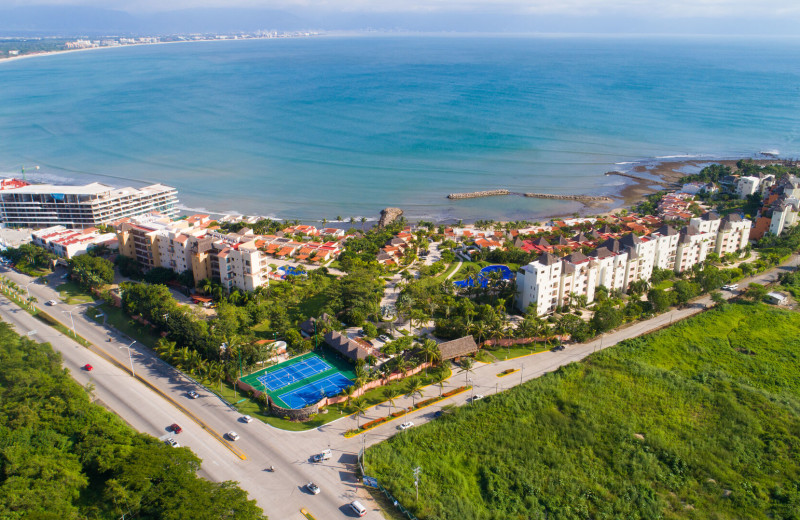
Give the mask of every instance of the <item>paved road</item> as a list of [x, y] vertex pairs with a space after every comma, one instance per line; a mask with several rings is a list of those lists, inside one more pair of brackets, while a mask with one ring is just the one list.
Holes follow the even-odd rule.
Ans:
[[[109, 332], [82, 313], [91, 305], [39, 305], [43, 310], [71, 328], [70, 315], [61, 311], [73, 311], [76, 332], [96, 345], [92, 350], [86, 349], [30, 315], [5, 298], [0, 298], [0, 316], [15, 326], [20, 333], [36, 330], [35, 339], [49, 342], [64, 355], [65, 365], [82, 385], [91, 378], [96, 387], [97, 398], [139, 431], [161, 438], [167, 434], [166, 427], [176, 421], [185, 431], [175, 437], [182, 445], [191, 448], [203, 461], [200, 474], [213, 481], [237, 480], [271, 519], [303, 520], [299, 507], [305, 507], [319, 518], [343, 518], [351, 515], [345, 505], [356, 497], [371, 510], [365, 518], [378, 519], [382, 517], [366, 492], [358, 486], [354, 474], [358, 445], [345, 446], [343, 437], [315, 431], [295, 433], [278, 430], [258, 421], [247, 424], [240, 422], [240, 414], [137, 344], [130, 349], [136, 376], [147, 380], [157, 391], [150, 390], [145, 384], [131, 376], [127, 351], [128, 339]], [[31, 284], [27, 287], [40, 302], [59, 298], [52, 287], [60, 283], [55, 274], [50, 285]], [[335, 457], [321, 464], [310, 464], [310, 456], [330, 446]], [[7, 269], [0, 269], [3, 275], [23, 285], [31, 278]], [[323, 489], [320, 495], [312, 496], [301, 488], [311, 479]], [[218, 438], [233, 429], [241, 435], [241, 439], [232, 444]], [[198, 400], [189, 399], [185, 393], [193, 389], [202, 394]], [[80, 370], [87, 362], [96, 367], [91, 373]], [[241, 460], [229, 446], [246, 454], [247, 460]], [[276, 466], [276, 473], [263, 471], [270, 465]], [[115, 359], [116, 364], [107, 361], [106, 356]]]
[[[238, 480], [272, 519], [302, 519], [298, 508], [306, 507], [319, 518], [337, 518], [349, 516], [345, 504], [356, 497], [369, 508], [368, 518], [382, 518], [376, 507], [356, 482], [353, 471], [357, 453], [362, 444], [369, 446], [397, 433], [398, 419], [357, 437], [345, 439], [342, 434], [356, 425], [356, 417], [347, 417], [308, 432], [286, 432], [272, 428], [258, 421], [248, 424], [238, 422], [239, 414], [136, 344], [131, 350], [136, 374], [151, 383], [162, 395], [151, 392], [119, 366], [127, 366], [126, 338], [112, 336], [112, 342], [106, 342], [108, 332], [83, 315], [83, 306], [58, 305], [44, 308], [69, 327], [69, 316], [57, 311], [74, 310], [76, 331], [116, 359], [119, 365], [115, 366], [52, 330], [3, 299], [0, 314], [23, 332], [36, 328], [38, 339], [51, 342], [65, 357], [65, 363], [80, 382], [85, 383], [90, 376], [97, 387], [96, 396], [140, 431], [162, 438], [168, 424], [179, 421], [186, 431], [177, 438], [203, 458], [202, 474], [212, 480]], [[462, 404], [474, 393], [489, 395], [582, 359], [594, 351], [660, 328], [702, 311], [711, 301], [706, 295], [686, 307], [611, 332], [591, 342], [569, 346], [561, 352], [547, 352], [477, 367], [467, 374], [457, 369], [444, 385], [444, 391], [463, 385], [471, 379], [474, 389], [471, 393], [461, 394], [403, 417], [418, 424], [431, 420], [434, 412], [449, 403]], [[234, 428], [242, 438], [234, 444], [249, 457], [244, 462], [207, 430], [221, 434]], [[752, 281], [763, 283], [775, 281], [777, 273], [799, 265], [795, 256], [788, 265], [740, 282], [742, 288]], [[59, 297], [50, 287], [32, 283], [28, 289], [42, 302]], [[309, 463], [309, 456], [327, 447], [334, 451], [334, 459], [318, 465]], [[318, 483], [324, 491], [318, 496], [307, 495], [300, 486], [310, 479]], [[368, 411], [362, 421], [388, 415], [389, 405], [379, 405]], [[3, 274], [23, 285], [31, 279], [23, 275], [6, 270]], [[184, 394], [193, 388], [204, 394], [199, 400], [189, 400]], [[77, 368], [88, 362], [98, 367], [91, 373], [82, 372]], [[507, 368], [518, 368], [519, 372], [503, 378], [496, 375]], [[394, 406], [411, 406], [412, 398], [399, 398]], [[428, 397], [439, 394], [439, 387], [427, 387], [424, 394]], [[187, 415], [195, 416], [209, 427], [204, 429]], [[278, 468], [275, 474], [263, 471], [271, 463]], [[185, 408], [189, 414], [184, 414], [176, 403]]]

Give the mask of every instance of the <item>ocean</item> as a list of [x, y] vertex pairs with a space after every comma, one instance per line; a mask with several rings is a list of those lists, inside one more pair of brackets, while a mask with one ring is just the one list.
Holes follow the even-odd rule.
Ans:
[[516, 192], [615, 195], [627, 181], [603, 173], [660, 157], [738, 158], [777, 148], [783, 157], [800, 157], [800, 39], [608, 37], [355, 36], [201, 42], [114, 48], [0, 62], [0, 172], [18, 174], [24, 164], [31, 179], [52, 182], [103, 182], [118, 186], [160, 182], [175, 186], [185, 209], [222, 213], [229, 212], [302, 220], [376, 218], [383, 207], [398, 206], [413, 220], [537, 219], [581, 209], [577, 203], [510, 197], [448, 201], [447, 193], [503, 188]]

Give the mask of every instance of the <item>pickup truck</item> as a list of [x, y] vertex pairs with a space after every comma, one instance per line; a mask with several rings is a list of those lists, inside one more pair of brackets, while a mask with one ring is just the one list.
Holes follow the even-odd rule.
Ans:
[[331, 459], [332, 455], [332, 454], [330, 449], [326, 449], [319, 453], [312, 456], [312, 462], [316, 463]]

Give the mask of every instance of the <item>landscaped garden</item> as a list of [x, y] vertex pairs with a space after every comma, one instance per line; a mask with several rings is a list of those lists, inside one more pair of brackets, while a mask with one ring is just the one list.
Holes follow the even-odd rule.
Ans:
[[[515, 388], [486, 398], [368, 449], [366, 473], [375, 477], [420, 519], [523, 519], [796, 518], [800, 507], [800, 461], [797, 457], [800, 433], [800, 315], [757, 303], [726, 304], [656, 333], [622, 343]], [[420, 466], [419, 499], [415, 498], [413, 468]]]

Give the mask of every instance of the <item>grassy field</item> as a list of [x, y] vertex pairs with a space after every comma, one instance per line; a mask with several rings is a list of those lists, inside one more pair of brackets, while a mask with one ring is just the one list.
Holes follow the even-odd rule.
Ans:
[[71, 281], [68, 281], [57, 286], [56, 288], [62, 300], [69, 305], [84, 303], [91, 303], [95, 301], [94, 297], [87, 292], [83, 287], [76, 283]]
[[[104, 317], [107, 324], [112, 326], [119, 331], [140, 343], [152, 349], [154, 348], [159, 337], [152, 328], [139, 323], [133, 320], [123, 313], [122, 309], [106, 304], [88, 309], [87, 315], [99, 323], [103, 323]], [[98, 309], [106, 316], [97, 317]]]
[[[800, 315], [759, 304], [727, 304], [651, 335], [625, 342], [501, 394], [489, 396], [474, 406], [460, 408], [447, 416], [394, 437], [367, 450], [368, 470], [421, 519], [669, 519], [800, 518]], [[419, 502], [415, 499], [412, 469], [421, 466]]]

